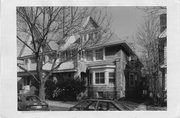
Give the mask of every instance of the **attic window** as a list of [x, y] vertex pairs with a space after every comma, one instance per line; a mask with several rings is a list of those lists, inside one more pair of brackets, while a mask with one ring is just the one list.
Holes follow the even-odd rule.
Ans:
[[89, 40], [93, 40], [93, 33], [90, 33], [89, 36]]
[[81, 42], [86, 42], [87, 41], [89, 36], [87, 35], [89, 34], [85, 34], [83, 37], [83, 41]]
[[24, 59], [24, 63], [26, 66], [29, 62], [29, 59]]

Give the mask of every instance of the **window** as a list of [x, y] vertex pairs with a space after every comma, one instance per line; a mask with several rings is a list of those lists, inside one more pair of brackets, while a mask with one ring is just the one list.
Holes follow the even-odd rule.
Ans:
[[31, 61], [31, 63], [36, 63], [36, 59], [34, 58], [32, 58]]
[[88, 40], [89, 36], [88, 34], [84, 34], [82, 41], [82, 42], [86, 42]]
[[83, 101], [79, 103], [74, 107], [74, 108], [78, 110], [87, 110], [87, 111], [91, 110], [95, 110], [96, 108], [97, 102], [95, 101]]
[[45, 55], [44, 60], [45, 63], [49, 62], [49, 56], [47, 55]]
[[135, 85], [135, 81], [134, 74], [130, 74], [129, 77], [129, 85], [130, 87], [134, 87]]
[[89, 40], [93, 40], [93, 33], [90, 33], [89, 36]]
[[115, 73], [113, 72], [109, 72], [109, 83], [111, 84], [115, 84]]
[[85, 42], [87, 38], [86, 35], [86, 34], [82, 36], [82, 42]]
[[109, 102], [104, 102], [100, 101], [97, 108], [99, 111], [116, 111], [120, 109], [116, 107], [113, 103]]
[[86, 54], [86, 60], [89, 61], [93, 61], [93, 51], [87, 51]]
[[103, 60], [103, 49], [99, 49], [95, 51], [95, 54], [96, 60]]
[[61, 53], [61, 59], [62, 61], [66, 60], [67, 55], [66, 57], [66, 51], [65, 51]]
[[95, 80], [96, 84], [104, 84], [105, 82], [105, 77], [104, 72], [96, 72], [95, 75]]
[[66, 59], [71, 59], [72, 55], [71, 51], [66, 51]]
[[28, 63], [28, 59], [25, 59], [24, 62], [26, 66]]
[[98, 39], [98, 32], [95, 32], [94, 35], [94, 39]]

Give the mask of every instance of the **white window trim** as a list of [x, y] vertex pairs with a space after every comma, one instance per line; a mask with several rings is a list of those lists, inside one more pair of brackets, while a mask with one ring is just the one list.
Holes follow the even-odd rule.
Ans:
[[[93, 85], [106, 85], [106, 72], [105, 71], [94, 71], [93, 74]], [[96, 75], [94, 74], [98, 73], [102, 73], [103, 72], [104, 74], [104, 83], [96, 83]]]
[[[109, 72], [114, 72], [115, 74], [115, 69], [105, 69], [101, 70], [93, 70], [89, 73], [92, 73], [92, 85], [95, 86], [103, 86], [105, 85], [110, 86], [108, 85], [113, 86], [115, 86], [113, 84], [109, 84]], [[99, 73], [100, 72], [104, 72], [104, 77], [105, 75], [104, 79], [105, 77], [105, 82], [102, 84], [96, 84], [95, 80], [96, 82], [95, 73]]]
[[110, 78], [109, 73], [114, 73], [114, 82], [115, 80], [115, 71], [110, 72], [112, 71], [108, 72], [108, 81], [109, 85], [115, 85], [115, 81], [114, 83], [110, 83], [109, 80]]
[[[85, 59], [83, 59], [87, 62], [97, 61], [101, 61], [105, 60], [105, 48], [101, 48], [93, 50], [92, 49], [93, 60], [91, 61], [87, 60], [87, 55], [85, 53]], [[96, 50], [98, 50], [101, 49], [103, 50], [103, 59], [101, 60], [97, 60], [96, 57]]]
[[[99, 49], [94, 50], [94, 57], [93, 61], [101, 61], [105, 60], [105, 48], [99, 48]], [[99, 50], [102, 49], [103, 53], [103, 59], [101, 60], [97, 60], [96, 57], [96, 50]]]
[[[87, 60], [87, 53], [85, 54], [85, 60], [86, 62], [91, 62], [94, 61], [94, 50], [91, 50], [92, 51], [92, 56], [93, 56], [92, 60], [90, 61], [90, 60]], [[87, 52], [87, 51], [86, 52]]]

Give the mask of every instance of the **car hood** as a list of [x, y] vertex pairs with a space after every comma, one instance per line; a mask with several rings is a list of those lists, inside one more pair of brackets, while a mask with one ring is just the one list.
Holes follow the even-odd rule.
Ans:
[[34, 102], [31, 101], [27, 102], [27, 105], [38, 105], [36, 106], [40, 105], [44, 106], [49, 105], [47, 103], [42, 101], [40, 102]]

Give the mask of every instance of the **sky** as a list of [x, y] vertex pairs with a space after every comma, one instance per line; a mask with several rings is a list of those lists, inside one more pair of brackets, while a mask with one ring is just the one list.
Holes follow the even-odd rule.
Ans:
[[118, 6], [120, 7], [106, 7], [107, 9], [107, 13], [112, 16], [111, 28], [112, 32], [116, 34], [117, 36], [123, 40], [128, 40], [126, 41], [133, 43], [137, 41], [132, 40], [132, 36], [137, 32], [138, 25], [139, 27], [142, 23], [143, 25], [145, 13], [140, 9], [139, 9], [136, 7], [124, 7]]
[[111, 30], [119, 36], [120, 38], [125, 39], [128, 37], [130, 38], [128, 39], [132, 39], [130, 37], [136, 33], [137, 32], [137, 28], [144, 22], [144, 18], [145, 14], [142, 10], [135, 7], [109, 7], [107, 8], [109, 13], [112, 14], [112, 17]]
[[138, 42], [136, 38], [136, 33], [138, 32], [138, 28], [140, 28], [142, 24], [143, 24], [145, 20], [144, 19], [147, 15], [142, 9], [135, 7], [130, 7], [126, 6], [128, 7], [107, 7], [107, 9], [108, 13], [112, 15], [111, 29], [113, 33], [115, 33], [120, 39], [125, 40], [129, 43], [133, 44], [132, 45], [135, 49], [135, 53], [139, 56], [143, 55], [142, 54], [143, 47], [139, 45], [138, 46]]

